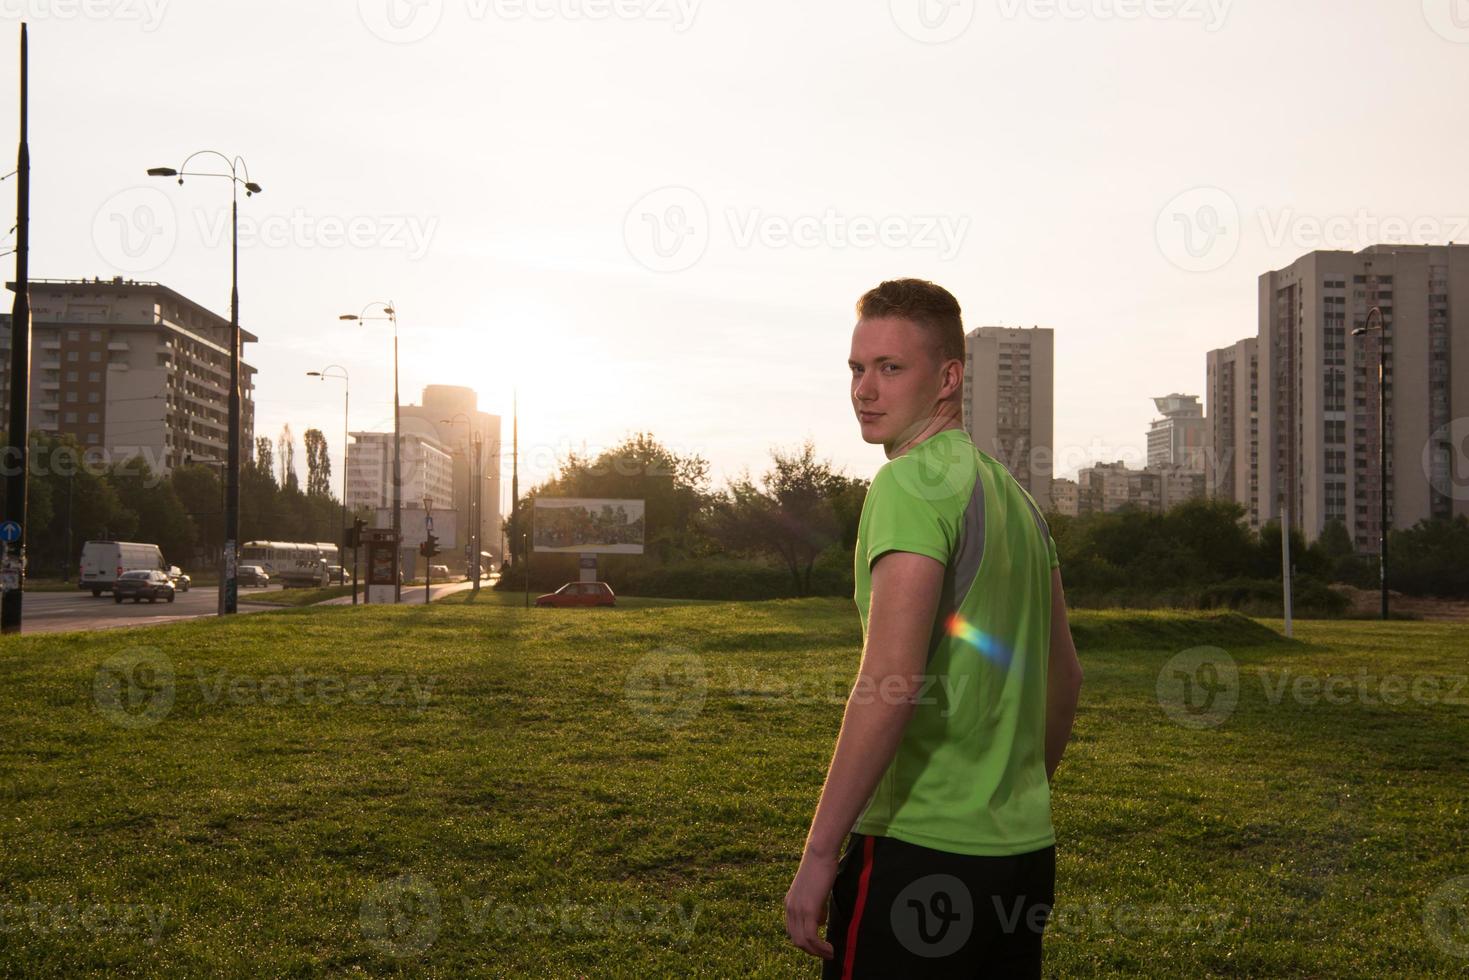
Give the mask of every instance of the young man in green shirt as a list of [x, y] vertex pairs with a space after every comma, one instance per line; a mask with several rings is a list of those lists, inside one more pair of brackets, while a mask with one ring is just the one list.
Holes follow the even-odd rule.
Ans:
[[1042, 932], [1054, 898], [1055, 840], [1050, 818], [1049, 784], [1070, 735], [1082, 674], [1070, 636], [1055, 546], [1036, 503], [1000, 462], [976, 448], [961, 425], [965, 347], [959, 304], [934, 283], [910, 279], [884, 282], [859, 300], [850, 356], [852, 400], [865, 442], [882, 444], [888, 460], [872, 479], [860, 519], [855, 560], [855, 598], [864, 634], [862, 659], [798, 871], [785, 899], [787, 933], [798, 947], [823, 959], [823, 977], [1040, 976]]

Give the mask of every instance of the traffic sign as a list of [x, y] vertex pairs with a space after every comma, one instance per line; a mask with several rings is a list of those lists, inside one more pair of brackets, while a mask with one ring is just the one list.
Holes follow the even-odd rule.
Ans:
[[6, 521], [0, 524], [0, 541], [7, 543], [13, 543], [19, 541], [22, 535], [22, 529], [20, 523], [13, 521]]

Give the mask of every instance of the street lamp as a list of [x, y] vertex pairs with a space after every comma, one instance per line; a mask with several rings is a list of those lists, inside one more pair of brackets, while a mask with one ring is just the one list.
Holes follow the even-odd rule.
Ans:
[[[400, 422], [399, 411], [398, 350], [398, 324], [394, 301], [372, 301], [358, 314], [343, 314], [338, 318], [343, 321], [390, 320], [393, 326], [394, 412], [393, 484], [394, 490], [392, 528], [394, 535], [394, 558], [393, 563], [395, 602], [401, 602], [401, 511], [402, 503]], [[382, 315], [368, 315], [367, 311], [375, 307], [382, 307]]]
[[472, 578], [472, 596], [477, 596], [480, 588], [481, 570], [481, 499], [483, 479], [482, 474], [482, 452], [483, 436], [464, 412], [457, 412], [454, 417], [442, 419], [441, 424], [454, 425], [461, 418], [471, 429], [471, 442], [474, 451], [470, 471], [472, 486], [468, 495], [472, 556], [470, 564], [470, 571]]
[[1384, 354], [1386, 337], [1383, 313], [1380, 307], [1374, 306], [1368, 311], [1364, 326], [1353, 328], [1352, 337], [1365, 336], [1372, 328], [1372, 318], [1376, 313], [1379, 336], [1378, 353], [1378, 416], [1379, 442], [1380, 554], [1379, 569], [1381, 600], [1381, 617], [1385, 622], [1389, 613], [1389, 603], [1387, 579], [1388, 517], [1387, 490], [1386, 405]]
[[[349, 429], [349, 407], [350, 385], [348, 370], [339, 365], [333, 364], [327, 366], [320, 371], [309, 371], [306, 375], [322, 379], [339, 379], [344, 381], [344, 448], [342, 466], [342, 478], [343, 488], [341, 512], [342, 533], [340, 539], [343, 552], [340, 556], [343, 567], [345, 563], [345, 554], [347, 523], [347, 504], [348, 468], [347, 464]], [[353, 605], [357, 598], [355, 580], [357, 570], [354, 561]], [[330, 374], [334, 369], [341, 374]]]
[[[187, 156], [178, 168], [156, 167], [147, 169], [148, 176], [175, 177], [181, 185], [185, 176], [221, 177], [231, 180], [231, 296], [229, 353], [230, 363], [230, 379], [228, 399], [228, 439], [224, 544], [222, 556], [223, 567], [220, 578], [218, 611], [219, 615], [236, 614], [238, 593], [236, 548], [238, 544], [241, 419], [239, 300], [238, 287], [238, 223], [237, 200], [239, 187], [245, 187], [247, 197], [262, 192], [260, 185], [250, 180], [247, 166], [241, 157], [230, 158], [215, 150], [201, 150]], [[203, 153], [224, 159], [229, 173], [187, 171], [188, 162]]]

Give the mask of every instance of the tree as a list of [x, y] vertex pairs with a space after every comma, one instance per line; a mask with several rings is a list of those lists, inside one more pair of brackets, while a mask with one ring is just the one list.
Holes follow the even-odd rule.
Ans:
[[308, 476], [306, 494], [313, 497], [330, 495], [331, 467], [326, 439], [320, 429], [312, 428], [305, 431], [304, 440], [307, 458]]
[[255, 468], [269, 480], [274, 481], [274, 462], [272, 444], [270, 438], [261, 436], [256, 438], [256, 449]]
[[757, 488], [747, 471], [731, 482], [725, 496], [714, 504], [711, 527], [719, 540], [735, 552], [776, 555], [789, 569], [797, 596], [810, 594], [812, 570], [820, 554], [835, 544], [844, 544], [849, 526], [855, 536], [853, 513], [860, 515], [860, 505], [855, 505], [856, 492], [865, 494], [865, 486], [832, 469], [828, 460], [817, 460], [814, 443], [808, 439], [798, 450], [788, 453], [772, 448], [773, 467], [764, 474]]
[[280, 469], [279, 486], [285, 489], [299, 489], [299, 484], [294, 465], [294, 441], [289, 422], [283, 426], [277, 442], [277, 453]]

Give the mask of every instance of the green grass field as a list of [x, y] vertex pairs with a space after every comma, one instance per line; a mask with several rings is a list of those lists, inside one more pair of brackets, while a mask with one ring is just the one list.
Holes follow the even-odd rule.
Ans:
[[[787, 944], [781, 911], [859, 654], [858, 620], [848, 599], [730, 603], [624, 602], [618, 610], [523, 610], [508, 595], [424, 606], [303, 608], [149, 628], [6, 639], [1, 647], [0, 972], [6, 975], [263, 976], [286, 975], [817, 976], [817, 963]], [[1228, 616], [1077, 612], [1073, 624], [1087, 675], [1073, 743], [1055, 784], [1059, 900], [1046, 941], [1048, 976], [1463, 976], [1469, 963], [1469, 745], [1468, 626], [1425, 623], [1298, 622], [1295, 643], [1278, 639], [1279, 623]]]

